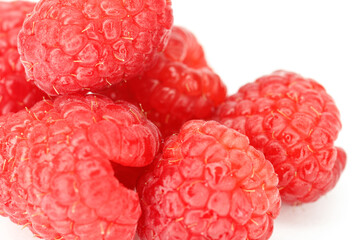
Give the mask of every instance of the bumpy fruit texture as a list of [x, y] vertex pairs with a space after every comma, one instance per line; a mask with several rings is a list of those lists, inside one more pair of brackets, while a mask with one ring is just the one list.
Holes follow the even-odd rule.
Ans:
[[280, 195], [277, 187], [278, 179], [270, 162], [266, 160], [261, 152], [250, 146], [247, 137], [232, 129], [213, 121], [192, 120], [184, 124], [179, 133], [168, 138], [162, 154], [152, 166], [152, 170], [141, 177], [137, 188], [140, 196], [143, 213], [138, 226], [138, 235], [145, 240], [177, 239], [190, 240], [224, 239], [242, 240], [269, 239], [273, 228], [273, 219], [278, 216], [280, 207]]
[[36, 3], [17, 1], [15, 2], [0, 2], [0, 116], [10, 112], [16, 112], [26, 107], [30, 107], [45, 96], [36, 86], [26, 80], [25, 71], [20, 61], [20, 57], [17, 48], [17, 37], [27, 13], [31, 12]]
[[115, 86], [107, 90], [103, 93], [115, 100], [124, 98], [140, 105], [146, 113], [148, 118], [158, 126], [164, 137], [168, 136], [178, 131], [183, 123], [191, 119], [206, 119], [210, 118], [216, 107], [226, 99], [226, 88], [217, 74], [216, 74], [208, 66], [205, 59], [203, 50], [193, 34], [184, 28], [174, 26], [172, 31], [168, 45], [164, 53], [160, 56], [156, 65], [142, 76], [134, 79], [126, 83]]
[[316, 201], [320, 197], [332, 189], [336, 184], [345, 166], [346, 158], [345, 152], [333, 146], [341, 127], [339, 112], [332, 98], [328, 95], [323, 87], [311, 79], [306, 79], [294, 73], [283, 71], [277, 71], [270, 75], [259, 78], [254, 82], [241, 87], [237, 93], [229, 97], [218, 109], [214, 119], [248, 136], [251, 144], [257, 149], [262, 151], [267, 159], [271, 161], [279, 178], [279, 188], [283, 201], [294, 204]]
[[71, 96], [61, 96], [53, 101], [42, 100], [28, 110], [0, 117], [0, 214], [9, 217], [13, 222], [28, 227], [36, 236], [46, 239], [75, 239], [104, 240], [133, 239], [141, 210], [137, 193], [124, 187], [116, 178], [110, 161], [114, 161], [129, 166], [141, 166], [152, 161], [159, 147], [159, 132], [153, 124], [146, 120], [136, 107], [125, 102], [116, 104], [107, 98], [92, 95], [86, 96], [75, 95]]
[[33, 12], [26, 18], [18, 39], [20, 56], [28, 77], [41, 89], [50, 95], [55, 95], [80, 91], [95, 91], [112, 84], [127, 80], [140, 74], [152, 64], [158, 54], [166, 46], [173, 20], [170, 0], [57, 0], [41, 0], [36, 6]]

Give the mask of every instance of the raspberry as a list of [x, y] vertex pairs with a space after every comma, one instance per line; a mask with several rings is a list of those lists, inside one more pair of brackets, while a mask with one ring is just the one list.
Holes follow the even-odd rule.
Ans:
[[173, 20], [171, 5], [171, 0], [82, 0], [41, 0], [36, 6], [33, 12], [26, 18], [18, 38], [20, 55], [28, 77], [41, 89], [51, 95], [61, 94], [80, 91], [94, 91], [115, 83], [135, 77], [151, 65], [159, 51], [163, 51], [166, 44]]
[[259, 78], [254, 82], [241, 87], [235, 95], [229, 97], [218, 109], [214, 119], [248, 136], [251, 144], [257, 149], [262, 151], [267, 159], [273, 163], [276, 172], [279, 176], [279, 188], [283, 201], [293, 204], [315, 201], [334, 187], [345, 165], [346, 157], [343, 151], [339, 153], [334, 143], [341, 128], [339, 112], [332, 98], [328, 95], [323, 87], [311, 79], [306, 79], [294, 73], [283, 71], [277, 71], [270, 75]]
[[115, 104], [109, 99], [99, 96], [90, 95], [86, 96], [74, 95], [72, 96], [61, 96], [52, 101], [43, 100], [34, 105], [30, 110], [7, 115], [0, 117], [0, 212], [16, 223], [29, 227], [38, 237], [48, 239], [100, 239], [104, 240], [133, 239], [141, 211], [137, 193], [126, 188], [116, 179], [111, 164], [111, 160], [128, 166], [142, 166], [152, 161], [159, 147], [159, 133], [155, 126], [147, 120], [136, 107], [125, 102]]
[[[157, 64], [142, 76], [131, 80], [128, 83], [113, 87], [105, 91], [104, 94], [116, 100], [120, 98], [131, 99], [141, 105], [147, 116], [151, 120], [158, 126], [164, 137], [168, 136], [178, 131], [182, 124], [188, 120], [193, 119], [209, 119], [216, 107], [226, 99], [226, 88], [217, 74], [214, 73], [208, 66], [205, 59], [203, 50], [193, 34], [183, 28], [174, 26], [168, 45], [163, 55], [159, 57]], [[125, 92], [130, 92], [132, 97], [127, 94], [122, 94]]]
[[34, 3], [18, 1], [16, 2], [0, 2], [0, 116], [10, 112], [16, 112], [26, 107], [30, 107], [45, 96], [41, 91], [32, 84], [26, 81], [26, 77], [24, 69], [20, 61], [20, 57], [17, 50], [17, 36], [20, 30], [25, 17], [26, 17], [26, 13], [31, 12], [35, 5]]
[[165, 144], [162, 155], [152, 166], [152, 170], [143, 175], [138, 184], [138, 192], [140, 196], [143, 213], [138, 226], [138, 233], [141, 239], [185, 239], [189, 240], [222, 239], [235, 239], [239, 240], [268, 239], [272, 233], [273, 225], [273, 219], [278, 216], [281, 202], [279, 192], [277, 188], [278, 179], [270, 162], [266, 160], [261, 152], [250, 146], [247, 137], [230, 128], [213, 121], [192, 120], [184, 124], [179, 133], [168, 138]]

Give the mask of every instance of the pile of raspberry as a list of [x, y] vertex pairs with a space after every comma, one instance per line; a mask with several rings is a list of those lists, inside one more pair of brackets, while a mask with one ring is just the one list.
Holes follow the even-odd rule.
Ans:
[[282, 204], [298, 205], [315, 201], [335, 187], [346, 164], [346, 152], [334, 144], [341, 128], [340, 114], [333, 99], [318, 82], [291, 72], [275, 71], [241, 87], [236, 94], [228, 96], [225, 84], [208, 64], [203, 49], [194, 34], [182, 27], [174, 26], [171, 0], [41, 0], [37, 3], [21, 2], [0, 2], [0, 215], [31, 230], [37, 238], [53, 240], [131, 240], [136, 237], [145, 240], [265, 240], [271, 237]]

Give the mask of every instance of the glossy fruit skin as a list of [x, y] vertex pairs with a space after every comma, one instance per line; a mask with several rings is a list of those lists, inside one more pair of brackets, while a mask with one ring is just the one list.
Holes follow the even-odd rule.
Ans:
[[277, 71], [269, 75], [259, 78], [255, 82], [247, 84], [239, 89], [238, 93], [231, 96], [217, 109], [214, 119], [248, 136], [251, 144], [257, 149], [262, 151], [267, 159], [273, 163], [276, 172], [279, 176], [279, 188], [283, 201], [292, 204], [296, 204], [316, 201], [320, 197], [329, 191], [335, 186], [346, 163], [346, 156], [343, 150], [338, 155], [338, 149], [333, 145], [341, 128], [340, 115], [334, 101], [326, 92], [322, 86], [313, 80], [304, 78], [297, 74], [285, 71]]
[[22, 1], [18, 1], [14, 2], [0, 2], [0, 116], [10, 112], [16, 112], [25, 108], [26, 107], [30, 107], [46, 95], [33, 84], [27, 81], [24, 69], [20, 61], [20, 56], [17, 49], [17, 37], [27, 13], [31, 12], [35, 5], [35, 3]]
[[174, 26], [167, 46], [164, 52], [159, 58], [155, 66], [143, 75], [121, 84], [110, 88], [103, 93], [115, 100], [120, 99], [130, 100], [131, 102], [139, 104], [146, 113], [148, 118], [158, 126], [164, 137], [176, 133], [185, 122], [192, 119], [209, 119], [217, 106], [225, 100], [226, 96], [226, 88], [220, 78], [207, 64], [202, 46], [199, 43], [194, 35], [189, 31], [181, 27]]
[[35, 10], [26, 19], [18, 37], [19, 52], [28, 77], [32, 81], [41, 89], [50, 95], [56, 95], [81, 91], [95, 91], [115, 83], [130, 79], [140, 74], [154, 62], [157, 55], [166, 46], [173, 21], [171, 1], [158, 0], [42, 0], [36, 4]]
[[261, 152], [250, 146], [247, 137], [230, 128], [213, 121], [192, 120], [183, 125], [178, 135], [172, 135], [165, 143], [162, 154], [153, 164], [151, 170], [140, 178], [137, 188], [140, 198], [143, 213], [138, 226], [138, 233], [141, 239], [146, 240], [181, 239], [185, 240], [226, 239], [242, 240], [269, 239], [273, 228], [273, 219], [278, 216], [281, 202], [279, 192], [277, 188], [278, 179], [270, 162], [266, 160]]
[[159, 147], [159, 132], [154, 125], [147, 120], [136, 107], [126, 102], [115, 104], [108, 98], [95, 95], [72, 95], [59, 97], [52, 101], [42, 100], [29, 109], [0, 117], [0, 214], [8, 217], [15, 223], [28, 227], [36, 236], [46, 239], [97, 239], [104, 240], [133, 239], [141, 210], [137, 193], [123, 186], [115, 177], [111, 161], [130, 166], [142, 166], [152, 161]]

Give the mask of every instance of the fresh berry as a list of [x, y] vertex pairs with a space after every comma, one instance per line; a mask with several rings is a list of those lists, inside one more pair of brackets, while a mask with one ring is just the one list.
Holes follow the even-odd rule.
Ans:
[[159, 147], [159, 132], [154, 125], [147, 120], [136, 107], [125, 102], [114, 104], [110, 99], [94, 95], [83, 96], [75, 95], [71, 96], [61, 96], [52, 101], [40, 101], [27, 111], [22, 111], [0, 117], [0, 214], [9, 217], [12, 221], [30, 228], [37, 237], [48, 239], [77, 239], [104, 240], [133, 239], [141, 211], [137, 193], [123, 186], [115, 177], [111, 161], [130, 166], [142, 166], [151, 162]]
[[[193, 34], [184, 28], [174, 26], [169, 42], [164, 53], [159, 58], [157, 64], [150, 70], [146, 72], [143, 76], [133, 79], [127, 83], [112, 87], [104, 92], [105, 95], [111, 97], [115, 100], [124, 98], [133, 98], [142, 108], [146, 113], [148, 118], [158, 126], [164, 137], [168, 136], [178, 131], [182, 124], [188, 120], [193, 119], [206, 119], [210, 118], [214, 111], [215, 107], [224, 101], [226, 97], [226, 88], [217, 74], [216, 74], [208, 66], [205, 59], [203, 50]], [[132, 93], [124, 96], [123, 92], [128, 92]]]
[[20, 55], [28, 77], [41, 89], [50, 95], [54, 95], [80, 91], [94, 91], [115, 83], [135, 77], [151, 65], [159, 52], [163, 50], [166, 45], [173, 21], [171, 5], [171, 0], [58, 0], [41, 0], [36, 6], [33, 12], [26, 18], [18, 39]]
[[332, 98], [328, 95], [323, 87], [311, 79], [306, 79], [294, 73], [283, 71], [277, 71], [270, 75], [259, 78], [254, 82], [241, 87], [235, 95], [231, 96], [219, 107], [214, 119], [247, 135], [252, 145], [263, 152], [265, 156], [274, 166], [276, 172], [279, 176], [279, 188], [283, 201], [294, 204], [315, 201], [334, 187], [346, 164], [346, 154], [342, 151], [338, 151], [334, 144], [341, 127], [339, 112]]
[[31, 83], [27, 81], [24, 69], [20, 61], [20, 57], [17, 48], [17, 37], [27, 13], [31, 12], [36, 3], [17, 1], [15, 2], [0, 2], [0, 116], [10, 112], [16, 112], [26, 107], [30, 107], [45, 96], [38, 88]]
[[247, 137], [230, 128], [213, 121], [192, 120], [184, 124], [179, 133], [168, 138], [165, 144], [162, 155], [154, 163], [151, 170], [141, 177], [138, 184], [138, 192], [140, 196], [143, 213], [138, 226], [138, 233], [141, 239], [145, 240], [174, 239], [198, 240], [217, 239], [222, 240], [229, 239], [238, 240], [269, 239], [272, 232], [274, 218], [278, 216], [280, 207], [280, 195], [277, 187], [278, 179], [270, 162], [266, 160], [261, 152], [250, 146]]

